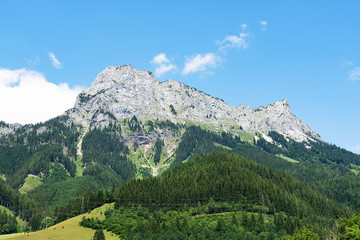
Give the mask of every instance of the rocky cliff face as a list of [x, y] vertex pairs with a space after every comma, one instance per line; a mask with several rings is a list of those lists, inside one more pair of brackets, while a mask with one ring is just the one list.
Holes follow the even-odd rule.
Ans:
[[3, 135], [9, 135], [15, 133], [15, 131], [20, 128], [21, 128], [21, 125], [17, 123], [13, 124], [8, 124], [4, 122], [0, 121], [0, 136]]
[[242, 130], [249, 132], [260, 132], [265, 134], [269, 131], [277, 131], [297, 141], [312, 140], [321, 140], [321, 138], [299, 119], [291, 113], [288, 101], [284, 100], [252, 110], [249, 106], [240, 105], [236, 107], [227, 105], [224, 101], [213, 97], [200, 91], [173, 80], [169, 80], [161, 83], [154, 78], [151, 72], [133, 69], [129, 64], [122, 66], [110, 66], [100, 73], [96, 78], [91, 87], [84, 89], [77, 99], [74, 108], [68, 111], [71, 120], [86, 127], [97, 126], [104, 126], [118, 119], [130, 118], [134, 115], [141, 120], [170, 120], [175, 123], [190, 123], [204, 126], [217, 131], [230, 131], [234, 132]]

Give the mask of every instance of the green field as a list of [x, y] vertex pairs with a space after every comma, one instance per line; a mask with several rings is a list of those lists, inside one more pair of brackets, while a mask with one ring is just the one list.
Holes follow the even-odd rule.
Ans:
[[37, 176], [30, 175], [29, 174], [27, 178], [26, 176], [25, 182], [19, 190], [19, 192], [25, 194], [35, 188], [43, 184], [42, 178]]
[[[103, 213], [108, 209], [113, 208], [115, 204], [106, 204], [101, 207], [95, 209], [90, 213], [85, 214], [72, 218], [43, 230], [35, 232], [27, 233], [20, 233], [5, 235], [0, 236], [0, 239], [9, 239], [20, 240], [24, 239], [31, 240], [46, 240], [50, 239], [63, 240], [69, 240], [73, 239], [80, 240], [88, 240], [92, 238], [96, 230], [80, 227], [79, 223], [83, 217], [91, 218], [91, 217], [95, 218], [104, 219], [105, 217]], [[111, 240], [120, 239], [115, 235], [106, 231], [104, 231], [105, 236], [107, 240]]]
[[296, 160], [285, 156], [282, 154], [277, 154], [275, 155], [283, 159], [293, 163], [298, 163], [300, 162]]

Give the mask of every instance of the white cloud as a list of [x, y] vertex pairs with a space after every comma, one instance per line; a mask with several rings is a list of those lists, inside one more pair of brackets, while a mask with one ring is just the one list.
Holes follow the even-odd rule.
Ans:
[[247, 24], [241, 24], [241, 28], [243, 31], [247, 29]]
[[161, 54], [156, 55], [151, 62], [151, 63], [158, 64], [167, 63], [170, 61], [165, 57], [167, 56], [163, 53], [159, 53]]
[[35, 123], [48, 120], [61, 114], [68, 109], [73, 107], [76, 97], [80, 92], [82, 88], [78, 87], [70, 88], [66, 82], [58, 85], [48, 82], [42, 74], [37, 72], [24, 69], [12, 70], [0, 68], [0, 120], [10, 123], [14, 123], [17, 122], [22, 124], [31, 123]]
[[161, 54], [156, 55], [150, 63], [157, 65], [156, 69], [155, 70], [155, 74], [156, 76], [160, 76], [172, 70], [176, 70], [177, 69], [176, 65], [169, 63], [171, 62], [167, 59], [165, 54], [163, 53], [159, 53]]
[[352, 81], [360, 81], [360, 67], [355, 67], [355, 68], [349, 71], [349, 79]]
[[59, 61], [54, 54], [55, 53], [49, 52], [48, 51], [49, 58], [50, 56], [51, 62], [52, 64], [55, 68], [60, 69], [62, 68], [62, 65]]
[[160, 66], [155, 69], [155, 74], [156, 76], [160, 76], [166, 73], [167, 72], [172, 71], [170, 70], [175, 70], [176, 68], [176, 66], [171, 64], [168, 65], [162, 64]]
[[208, 53], [204, 55], [198, 54], [190, 58], [188, 58], [185, 62], [185, 66], [181, 74], [186, 75], [192, 72], [196, 72], [203, 71], [207, 70], [208, 68], [212, 68], [216, 67], [221, 60], [219, 56], [218, 56], [213, 53]]
[[263, 20], [261, 21], [259, 21], [259, 23], [261, 26], [261, 30], [264, 31], [265, 31], [268, 24], [268, 22]]
[[248, 46], [246, 39], [248, 36], [248, 34], [244, 33], [240, 33], [239, 36], [232, 35], [230, 36], [226, 36], [224, 39], [224, 40], [218, 42], [220, 45], [220, 50], [222, 50], [226, 48], [241, 48], [246, 49]]

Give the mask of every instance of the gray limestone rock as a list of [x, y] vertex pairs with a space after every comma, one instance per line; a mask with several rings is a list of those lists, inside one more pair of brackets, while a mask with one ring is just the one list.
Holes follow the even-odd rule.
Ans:
[[84, 90], [77, 98], [74, 108], [67, 112], [74, 123], [80, 124], [86, 127], [92, 125], [97, 127], [105, 126], [117, 119], [131, 118], [134, 114], [138, 119], [143, 121], [156, 119], [163, 120], [170, 120], [175, 123], [191, 123], [207, 126], [212, 129], [220, 131], [229, 131], [242, 127], [244, 131], [255, 133], [260, 132], [265, 134], [269, 131], [276, 131], [283, 134], [287, 137], [298, 141], [317, 140], [321, 141], [320, 137], [298, 118], [292, 114], [287, 99], [272, 104], [254, 109], [244, 105], [230, 106], [223, 101], [174, 80], [170, 80], [160, 83], [149, 71], [137, 70], [129, 65], [123, 66], [110, 66], [100, 73], [90, 87]]

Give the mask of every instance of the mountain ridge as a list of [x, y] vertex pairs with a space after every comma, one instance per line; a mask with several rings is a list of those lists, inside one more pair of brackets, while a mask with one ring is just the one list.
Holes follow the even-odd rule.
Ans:
[[179, 82], [172, 80], [161, 82], [155, 79], [151, 72], [141, 70], [137, 70], [129, 65], [111, 66], [100, 72], [90, 87], [83, 90], [77, 98], [73, 109], [68, 110], [67, 113], [73, 122], [88, 127], [92, 125], [99, 127], [106, 126], [117, 119], [129, 118], [135, 116], [141, 120], [151, 120], [155, 119], [166, 120], [182, 124], [189, 123], [208, 126], [217, 131], [238, 132], [242, 130], [253, 133], [259, 132], [265, 134], [269, 131], [278, 131], [287, 137], [297, 141], [322, 141], [319, 135], [315, 132], [301, 120], [291, 113], [289, 102], [285, 99], [268, 105], [253, 109], [246, 105], [232, 106], [228, 105], [222, 100]]
[[[290, 106], [287, 99], [253, 109], [245, 105], [231, 106], [221, 99], [212, 96], [197, 89], [174, 80], [169, 80], [162, 82], [156, 80], [151, 72], [143, 70], [138, 70], [129, 65], [110, 66], [99, 73], [89, 88], [85, 88], [77, 97], [73, 108], [66, 111], [63, 115], [71, 117], [67, 124], [76, 123], [87, 129], [91, 127], [103, 127], [115, 122], [120, 119], [130, 118], [134, 115], [141, 120], [169, 120], [175, 123], [201, 125], [218, 132], [224, 131], [238, 134], [244, 131], [254, 135], [258, 132], [271, 141], [267, 135], [268, 131], [276, 131], [291, 139], [299, 142], [304, 141], [323, 141], [320, 136], [301, 120], [291, 113]], [[3, 122], [0, 126], [0, 135], [10, 135], [23, 126], [18, 124], [7, 124]]]
[[[135, 69], [127, 65], [119, 67], [110, 67], [101, 72], [90, 87], [84, 90], [78, 97], [74, 107], [62, 115], [39, 124], [19, 125], [0, 122], [0, 164], [0, 181], [9, 188], [18, 189], [22, 186], [30, 186], [22, 190], [30, 199], [43, 204], [42, 209], [56, 210], [56, 206], [64, 205], [71, 197], [83, 202], [79, 196], [89, 194], [87, 188], [95, 191], [107, 189], [122, 184], [130, 179], [145, 179], [152, 176], [158, 178], [178, 165], [186, 165], [198, 157], [217, 152], [225, 152], [246, 157], [274, 170], [289, 174], [342, 205], [360, 210], [359, 184], [360, 156], [325, 142], [298, 118], [291, 113], [289, 102], [285, 99], [272, 104], [253, 109], [248, 106], [229, 106], [223, 101], [184, 84], [173, 80], [159, 82], [149, 72]], [[34, 221], [39, 216], [45, 217], [42, 212], [35, 212], [28, 215], [29, 223], [34, 231], [41, 226]], [[36, 184], [30, 182], [36, 177]]]

